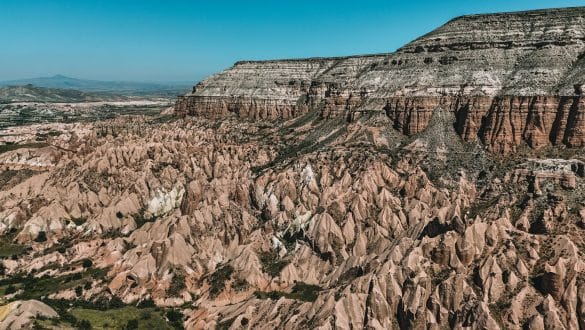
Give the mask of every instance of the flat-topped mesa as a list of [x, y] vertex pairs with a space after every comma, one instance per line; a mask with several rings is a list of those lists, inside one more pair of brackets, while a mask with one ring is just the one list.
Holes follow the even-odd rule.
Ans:
[[[353, 75], [354, 79], [362, 63], [377, 60], [382, 56], [356, 56], [355, 57], [321, 58], [259, 61], [239, 61], [232, 67], [218, 74], [212, 76], [195, 86], [191, 93], [179, 98], [176, 107], [177, 113], [185, 115], [203, 115], [211, 117], [219, 117], [234, 113], [241, 117], [257, 119], [286, 119], [303, 114], [314, 108], [315, 103], [310, 100], [309, 96], [324, 97], [325, 90], [316, 82], [319, 76], [327, 77], [335, 74], [337, 78], [330, 80], [335, 83], [344, 76]], [[355, 63], [355, 67], [345, 67], [341, 66], [343, 70], [336, 69], [342, 62]]]
[[344, 116], [351, 120], [364, 111], [381, 111], [394, 120], [394, 126], [406, 134], [415, 134], [425, 129], [435, 108], [442, 107], [453, 111], [457, 117], [456, 128], [465, 140], [479, 139], [493, 150], [506, 151], [512, 150], [524, 141], [534, 148], [554, 143], [577, 147], [585, 146], [584, 104], [581, 87], [585, 82], [585, 7], [511, 13], [463, 16], [404, 46], [394, 53], [368, 56], [253, 62], [238, 62], [231, 68], [205, 80], [194, 88], [193, 92], [179, 99], [176, 108], [179, 114], [222, 116], [234, 113], [242, 117], [261, 119], [289, 118], [311, 111], [319, 111], [324, 118]]

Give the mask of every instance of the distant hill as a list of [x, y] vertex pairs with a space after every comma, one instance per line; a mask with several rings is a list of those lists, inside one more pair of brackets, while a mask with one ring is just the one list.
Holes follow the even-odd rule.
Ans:
[[170, 83], [166, 84], [160, 83], [129, 82], [123, 81], [108, 81], [88, 80], [73, 78], [61, 75], [54, 75], [56, 76], [16, 80], [0, 82], [0, 86], [17, 86], [32, 85], [46, 88], [67, 89], [71, 89], [88, 92], [112, 92], [120, 94], [135, 95], [151, 94], [153, 93], [162, 95], [176, 92], [181, 93], [189, 89], [192, 84], [187, 82], [183, 83]]
[[70, 89], [48, 88], [34, 86], [30, 84], [22, 86], [14, 86], [0, 87], [0, 103], [27, 102], [44, 102], [53, 103], [60, 102], [73, 103], [78, 102], [107, 101], [118, 101], [128, 99], [125, 96], [115, 95], [111, 93], [87, 92]]

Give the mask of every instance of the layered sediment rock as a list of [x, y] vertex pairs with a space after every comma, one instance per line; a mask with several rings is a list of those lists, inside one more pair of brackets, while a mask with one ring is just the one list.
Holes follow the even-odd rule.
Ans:
[[321, 59], [239, 62], [231, 68], [207, 79], [195, 87], [193, 92], [180, 98], [176, 104], [177, 113], [217, 117], [235, 113], [241, 117], [260, 119], [290, 118], [315, 110], [325, 118], [343, 116], [350, 120], [364, 112], [376, 111], [385, 112], [392, 118], [395, 127], [406, 134], [415, 134], [424, 130], [435, 107], [444, 107], [456, 113], [458, 131], [465, 140], [479, 139], [494, 151], [510, 151], [524, 141], [533, 147], [561, 144], [580, 148], [584, 143], [583, 101], [581, 95], [585, 71], [585, 8], [562, 9], [500, 14], [463, 16], [408, 44], [394, 53], [366, 56]]

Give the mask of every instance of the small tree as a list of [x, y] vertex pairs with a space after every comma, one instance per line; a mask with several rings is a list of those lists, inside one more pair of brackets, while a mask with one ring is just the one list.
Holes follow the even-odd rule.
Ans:
[[35, 241], [40, 243], [41, 242], [46, 242], [47, 240], [47, 236], [45, 231], [40, 231], [37, 236], [35, 240]]
[[124, 329], [127, 330], [134, 330], [139, 329], [138, 324], [138, 320], [136, 319], [132, 319], [128, 321]]
[[15, 293], [17, 291], [15, 287], [13, 285], [9, 285], [5, 290], [5, 294], [8, 295]]
[[91, 323], [87, 320], [82, 320], [78, 322], [77, 327], [81, 330], [88, 330], [92, 329], [92, 327]]
[[93, 264], [93, 262], [89, 259], [85, 258], [87, 259], [83, 259], [82, 264], [83, 267], [86, 268], [90, 268]]
[[174, 326], [178, 328], [182, 327], [183, 320], [183, 316], [181, 312], [180, 312], [176, 310], [172, 309], [166, 312], [166, 316], [169, 322]]

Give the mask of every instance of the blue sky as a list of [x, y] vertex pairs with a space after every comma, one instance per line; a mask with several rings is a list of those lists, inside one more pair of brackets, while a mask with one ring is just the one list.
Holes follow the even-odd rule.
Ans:
[[389, 52], [459, 15], [468, 14], [585, 5], [585, 1], [543, 0], [496, 0], [482, 1], [460, 0], [361, 1], [251, 0], [245, 1], [119, 0], [0, 0], [0, 81], [58, 74], [90, 79], [150, 81], [195, 81], [209, 74], [230, 66], [236, 60], [328, 56]]

